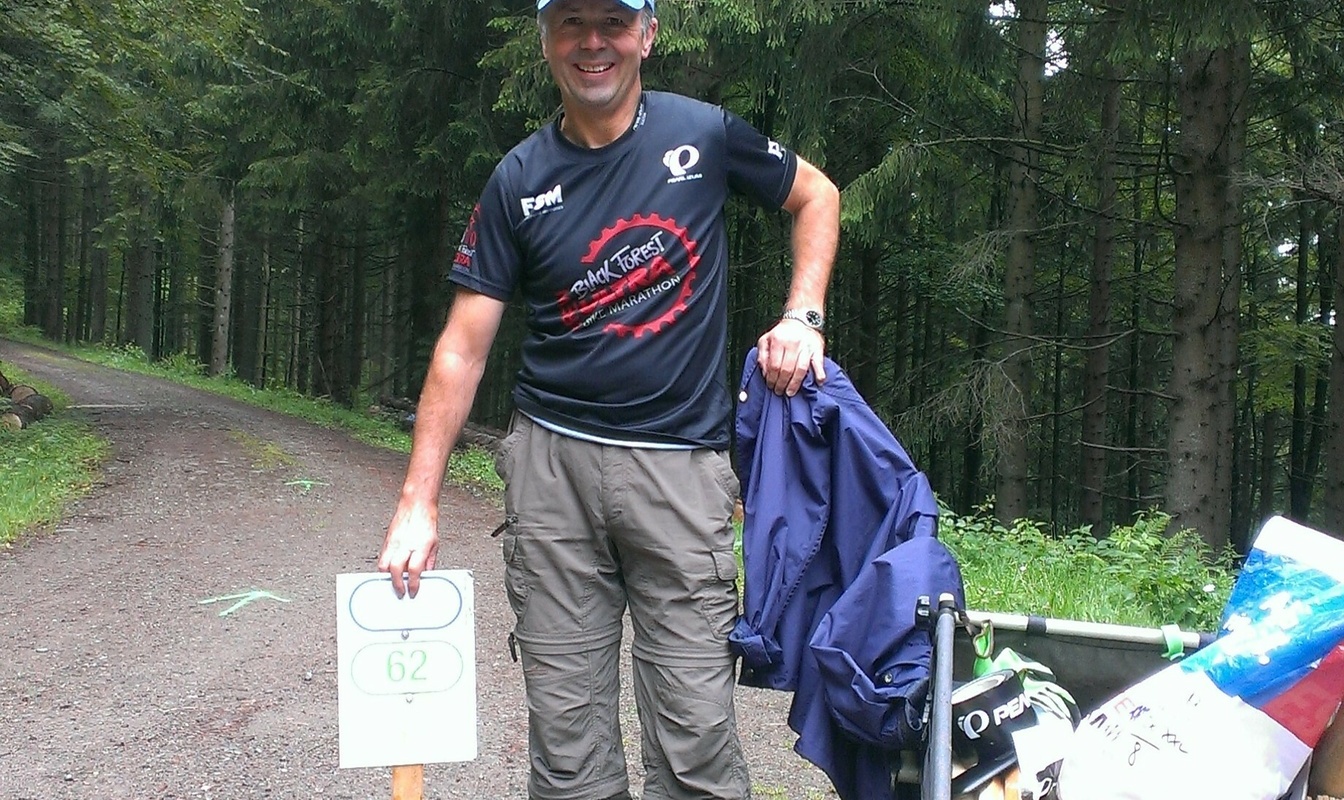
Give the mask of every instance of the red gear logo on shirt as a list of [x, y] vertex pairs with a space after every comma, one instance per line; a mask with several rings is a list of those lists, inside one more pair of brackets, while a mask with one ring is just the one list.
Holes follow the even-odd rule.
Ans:
[[[602, 331], [620, 336], [642, 337], [646, 333], [657, 334], [685, 312], [692, 292], [699, 258], [695, 242], [689, 239], [686, 229], [656, 214], [635, 216], [617, 222], [604, 230], [591, 244], [581, 264], [602, 266], [597, 272], [590, 271], [583, 292], [563, 291], [558, 298], [563, 324], [572, 329], [595, 323], [601, 317], [626, 308], [644, 304], [667, 291], [679, 291], [671, 306], [651, 320], [636, 324], [607, 322]], [[612, 253], [608, 252], [618, 236], [640, 228], [652, 228], [654, 233], [646, 244]], [[660, 239], [664, 232], [683, 247], [687, 255], [687, 268], [684, 276], [678, 276], [675, 267], [664, 256], [668, 243]], [[612, 270], [611, 261], [618, 262]], [[628, 243], [629, 236], [621, 238]]]

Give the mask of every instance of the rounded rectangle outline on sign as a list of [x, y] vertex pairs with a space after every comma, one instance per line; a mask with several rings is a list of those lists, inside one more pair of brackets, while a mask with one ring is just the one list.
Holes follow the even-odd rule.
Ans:
[[[465, 660], [460, 650], [450, 643], [442, 641], [414, 641], [410, 642], [386, 642], [367, 645], [355, 653], [350, 663], [350, 677], [355, 688], [366, 694], [375, 696], [429, 694], [449, 691], [459, 684], [465, 673]], [[386, 669], [389, 673], [395, 665], [402, 674], [397, 678], [383, 680], [380, 674]], [[417, 674], [426, 667], [430, 667], [429, 673], [422, 678]], [[422, 653], [419, 661], [414, 657], [417, 652]], [[415, 684], [422, 681], [424, 685], [418, 688]], [[394, 665], [392, 656], [399, 656]], [[443, 664], [449, 664], [446, 673]]]
[[[387, 576], [363, 581], [351, 592], [349, 602], [350, 619], [361, 629], [372, 632], [439, 630], [451, 626], [461, 614], [464, 606], [461, 590], [451, 580], [441, 576], [423, 576], [415, 599], [408, 594], [399, 598], [391, 588], [391, 577]], [[380, 627], [372, 623], [372, 619], [391, 619], [406, 620], [414, 624], [400, 624], [390, 627]], [[446, 621], [436, 624], [433, 618], [441, 614], [447, 617]], [[361, 620], [359, 611], [365, 612], [369, 625]]]

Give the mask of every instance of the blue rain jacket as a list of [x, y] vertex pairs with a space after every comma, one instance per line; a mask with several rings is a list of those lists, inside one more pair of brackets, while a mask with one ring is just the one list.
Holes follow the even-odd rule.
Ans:
[[937, 504], [927, 479], [833, 361], [826, 360], [827, 381], [819, 387], [810, 374], [794, 398], [780, 397], [769, 390], [757, 368], [754, 348], [744, 364], [736, 416], [737, 451], [744, 506], [743, 555], [745, 574], [744, 611], [729, 639], [742, 660], [741, 683], [795, 692], [788, 723], [800, 735], [794, 749], [826, 772], [843, 800], [870, 800], [891, 796], [891, 758], [895, 751], [919, 746], [918, 726], [928, 682], [931, 645], [928, 633], [914, 622], [916, 598], [950, 592], [963, 602], [962, 581], [954, 559], [936, 539]]

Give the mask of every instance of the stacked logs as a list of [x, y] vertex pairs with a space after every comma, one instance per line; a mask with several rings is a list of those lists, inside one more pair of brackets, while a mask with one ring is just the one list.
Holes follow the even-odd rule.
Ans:
[[53, 404], [49, 399], [30, 386], [22, 384], [14, 384], [0, 372], [0, 427], [18, 431], [28, 427], [53, 411]]

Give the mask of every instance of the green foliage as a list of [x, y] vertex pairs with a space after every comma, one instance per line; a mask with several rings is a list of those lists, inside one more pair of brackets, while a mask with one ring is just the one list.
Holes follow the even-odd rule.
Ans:
[[21, 326], [23, 318], [23, 300], [24, 294], [21, 279], [11, 273], [8, 269], [0, 267], [0, 332], [6, 332]]
[[110, 0], [101, 4], [69, 3], [6, 4], [0, 7], [0, 29], [6, 32], [0, 47], [0, 94], [10, 101], [0, 105], [0, 174], [26, 152], [48, 149], [59, 135], [68, 154], [72, 147], [85, 159], [122, 172], [154, 173], [184, 167], [164, 130], [174, 124], [164, 106], [185, 100], [182, 83], [170, 55], [185, 50], [194, 53], [197, 60], [237, 61], [234, 46], [238, 36], [250, 33], [251, 10], [238, 2], [164, 2], [160, 0]]
[[1040, 523], [1022, 518], [1005, 527], [983, 510], [962, 517], [944, 508], [939, 519], [939, 537], [958, 558], [964, 577], [968, 605], [974, 609], [1153, 627], [1169, 624], [1200, 631], [1215, 631], [1235, 577], [1228, 557], [1212, 558], [1203, 542], [1192, 531], [1180, 530], [1168, 536], [1169, 516], [1154, 512], [1140, 515], [1132, 525], [1115, 528], [1108, 538], [1097, 540], [1085, 527], [1057, 537], [1046, 534]]
[[468, 489], [479, 495], [496, 495], [503, 491], [503, 484], [496, 471], [493, 454], [482, 448], [475, 446], [456, 449], [450, 459], [447, 472], [447, 479], [450, 483]]
[[1292, 394], [1294, 366], [1313, 366], [1329, 362], [1332, 331], [1328, 326], [1313, 322], [1299, 325], [1291, 320], [1270, 318], [1256, 328], [1243, 333], [1241, 343], [1244, 366], [1258, 368], [1261, 380], [1257, 385], [1259, 407], [1268, 410], [1292, 410], [1294, 401]]

